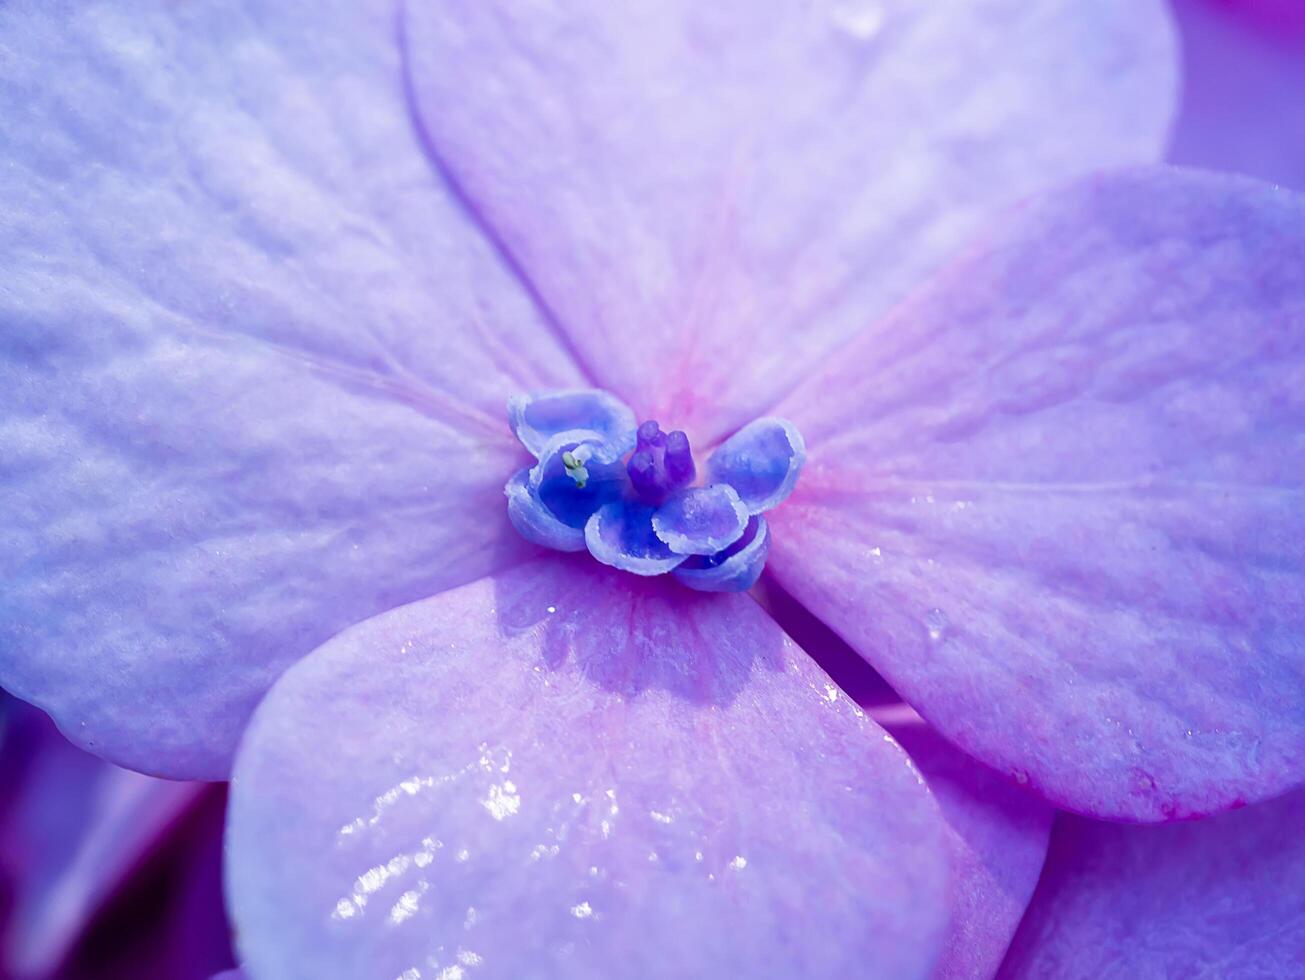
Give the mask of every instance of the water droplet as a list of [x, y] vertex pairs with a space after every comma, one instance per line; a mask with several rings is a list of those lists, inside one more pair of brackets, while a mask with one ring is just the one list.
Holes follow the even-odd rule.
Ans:
[[931, 640], [936, 641], [941, 639], [949, 625], [949, 619], [941, 609], [933, 608], [926, 616], [924, 622]]

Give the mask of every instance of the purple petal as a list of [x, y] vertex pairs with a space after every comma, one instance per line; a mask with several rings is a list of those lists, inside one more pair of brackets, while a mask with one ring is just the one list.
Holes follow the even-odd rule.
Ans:
[[805, 443], [800, 433], [792, 423], [780, 418], [761, 418], [752, 422], [731, 436], [714, 451], [708, 462], [708, 469], [712, 479], [733, 486], [752, 515], [774, 508], [790, 495], [796, 485], [806, 458]]
[[1139, 827], [1101, 823], [1064, 814], [1056, 824], [1042, 880], [1001, 971], [1002, 978], [1054, 977], [1069, 980], [1106, 977], [1148, 978], [1153, 977], [1283, 978], [1305, 976], [1305, 949], [1300, 925], [1305, 916], [1305, 792], [1297, 791], [1278, 799], [1201, 821], [1156, 827]]
[[475, 963], [477, 976], [853, 976], [870, 964], [885, 978], [928, 977], [946, 919], [946, 870], [937, 811], [899, 749], [837, 690], [747, 596], [699, 596], [665, 579], [634, 579], [578, 557], [555, 557], [389, 613], [347, 631], [287, 673], [260, 708], [238, 759], [230, 819], [229, 889], [246, 969], [256, 976], [390, 977]]
[[782, 407], [807, 436], [810, 459], [797, 493], [772, 516], [772, 569], [779, 582], [847, 639], [941, 732], [992, 766], [1026, 781], [1060, 805], [1091, 814], [1147, 821], [1205, 813], [1281, 792], [1305, 777], [1305, 675], [1302, 670], [1305, 573], [1305, 200], [1244, 180], [1158, 169], [1093, 180], [1025, 207], [996, 224], [979, 250], [845, 352]]
[[1305, 115], [1300, 108], [1305, 95], [1305, 6], [1297, 0], [1270, 0], [1258, 3], [1223, 0], [1171, 0], [1182, 35], [1185, 68], [1182, 101], [1168, 158], [1176, 163], [1242, 173], [1305, 190]]
[[0, 253], [0, 479], [1, 685], [47, 709], [80, 745], [122, 764], [168, 775], [222, 777], [249, 712], [279, 671], [343, 627], [384, 609], [478, 577], [532, 553], [506, 521], [501, 487], [523, 458], [502, 416], [510, 392], [576, 384], [574, 364], [429, 165], [403, 105], [391, 5], [380, 2], [290, 0], [237, 10], [218, 2], [167, 4], [92, 2], [69, 11], [33, 1], [0, 6], [0, 115], [7, 131], [0, 154]]
[[652, 521], [655, 534], [675, 552], [686, 555], [712, 555], [727, 548], [740, 539], [749, 522], [749, 512], [736, 491], [726, 483], [706, 487], [691, 488], [673, 496], [655, 512]]
[[725, 549], [712, 555], [689, 557], [672, 571], [673, 576], [684, 585], [702, 592], [732, 592], [745, 591], [755, 585], [762, 573], [769, 552], [770, 532], [764, 517], [757, 515], [748, 522], [742, 535]]
[[615, 502], [602, 506], [589, 520], [585, 528], [585, 540], [590, 554], [601, 563], [642, 576], [654, 576], [669, 572], [685, 560], [685, 556], [673, 552], [657, 535], [653, 527], [654, 508], [633, 502]]
[[579, 431], [574, 441], [594, 437], [611, 445], [619, 456], [634, 448], [637, 423], [633, 411], [610, 393], [596, 389], [574, 389], [513, 396], [508, 401], [509, 418], [513, 431], [525, 447], [540, 459], [549, 445], [560, 436]]
[[406, 4], [405, 39], [415, 105], [439, 158], [568, 334], [599, 385], [620, 393], [645, 416], [672, 420], [709, 444], [768, 409], [805, 374], [941, 263], [1000, 206], [1099, 167], [1159, 160], [1174, 103], [1176, 56], [1166, 5], [1160, 0], [977, 0], [943, 6], [909, 0], [815, 4], [796, 0], [646, 0], [522, 5], [511, 0]]
[[957, 980], [994, 976], [1037, 885], [1046, 854], [1054, 810], [1039, 799], [963, 753], [933, 731], [908, 708], [888, 708], [872, 714], [909, 753], [938, 803], [947, 828], [946, 839], [952, 874], [952, 915], [942, 956], [934, 975], [935, 980]]

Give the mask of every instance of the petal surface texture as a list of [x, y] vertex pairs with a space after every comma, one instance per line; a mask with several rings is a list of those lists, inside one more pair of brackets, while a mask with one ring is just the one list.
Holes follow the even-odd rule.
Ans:
[[1159, 827], [1138, 827], [1097, 822], [1065, 815], [1057, 821], [1044, 875], [999, 976], [1005, 980], [1054, 977], [1066, 980], [1149, 980], [1174, 977], [1205, 977], [1235, 980], [1305, 976], [1305, 941], [1301, 940], [1305, 911], [1305, 792], [1296, 791], [1281, 798], [1204, 820]]
[[354, 621], [485, 574], [533, 551], [507, 523], [502, 490], [506, 478], [527, 461], [503, 413], [511, 392], [584, 383], [517, 283], [435, 174], [407, 117], [391, 5], [375, 2], [46, 4], [24, 0], [0, 7], [0, 112], [7, 132], [0, 160], [0, 476], [0, 685], [46, 709], [77, 743], [123, 765], [173, 776], [224, 778], [248, 712], [284, 667]]
[[1305, 299], [1305, 199], [1249, 180], [1155, 168], [1089, 181], [1026, 206], [997, 224], [976, 250], [863, 337], [781, 407], [807, 437], [809, 460], [794, 496], [772, 514], [771, 569], [781, 584], [857, 648], [937, 729], [977, 756], [1076, 812], [1145, 821], [1207, 813], [1280, 792], [1305, 777]]
[[476, 965], [467, 975], [490, 977], [837, 976], [928, 977], [947, 921], [947, 869], [938, 810], [902, 751], [853, 706], [748, 596], [702, 596], [666, 579], [642, 580], [603, 568], [582, 555], [551, 558], [394, 611], [345, 632], [288, 672], [259, 709], [238, 759], [230, 821], [228, 879], [243, 961], [253, 977], [384, 978]]
[[908, 709], [897, 707], [871, 713], [907, 751], [923, 774], [947, 824], [946, 840], [952, 868], [952, 918], [934, 980], [967, 980], [994, 976], [1035, 890], [1046, 855], [1054, 812], [1045, 802], [965, 754], [935, 732]]
[[1099, 167], [1159, 160], [1174, 102], [1176, 45], [1162, 0], [961, 0], [943, 5], [906, 0], [731, 0], [708, 4], [687, 0], [518, 4], [509, 0], [406, 4], [405, 40], [414, 97], [434, 151], [572, 339], [597, 383], [622, 395], [647, 417], [672, 418], [707, 445], [761, 414], [827, 352], [854, 334], [963, 243], [994, 207]]

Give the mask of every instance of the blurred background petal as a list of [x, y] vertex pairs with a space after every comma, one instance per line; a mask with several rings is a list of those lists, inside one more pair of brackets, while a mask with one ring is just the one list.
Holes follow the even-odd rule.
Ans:
[[1298, 0], [1171, 0], [1182, 37], [1184, 75], [1180, 113], [1174, 130], [1169, 159], [1176, 163], [1244, 174], [1305, 191], [1305, 4]]
[[220, 785], [163, 781], [108, 765], [70, 745], [42, 712], [0, 693], [4, 727], [0, 750], [0, 978], [8, 980], [63, 980], [101, 978], [203, 978], [233, 964], [221, 896], [221, 835], [226, 790]]
[[1004, 978], [1045, 977], [1059, 978], [1244, 977], [1305, 977], [1305, 852], [1305, 792], [1299, 790], [1278, 799], [1196, 822], [1147, 827], [1101, 823], [1063, 813], [1057, 820], [1044, 874], [1000, 975]]

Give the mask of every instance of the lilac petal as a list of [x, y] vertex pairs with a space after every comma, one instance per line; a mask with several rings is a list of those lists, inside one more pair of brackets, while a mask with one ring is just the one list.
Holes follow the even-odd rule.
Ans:
[[673, 570], [674, 577], [684, 585], [702, 592], [730, 592], [745, 591], [756, 584], [764, 568], [770, 545], [770, 531], [764, 517], [757, 515], [749, 521], [742, 535], [728, 547], [714, 555], [688, 558]]
[[995, 768], [1019, 777], [1057, 804], [1089, 814], [1147, 821], [1206, 813], [1281, 792], [1305, 777], [1305, 675], [1301, 668], [1305, 580], [1305, 201], [1264, 184], [1156, 168], [1101, 178], [1031, 204], [1000, 221], [977, 251], [839, 357], [782, 406], [808, 438], [810, 462], [794, 497], [772, 516], [771, 570], [783, 585], [859, 650], [942, 733]]
[[550, 443], [559, 437], [573, 434], [574, 442], [589, 437], [610, 444], [614, 450], [613, 457], [627, 453], [634, 448], [637, 423], [633, 411], [610, 393], [596, 389], [573, 389], [512, 396], [508, 403], [509, 420], [513, 431], [524, 446], [538, 458], [543, 458]]
[[685, 560], [684, 555], [674, 553], [655, 533], [653, 525], [654, 508], [633, 502], [615, 502], [598, 509], [585, 526], [585, 540], [590, 554], [600, 562], [621, 570], [644, 576], [659, 575], [670, 571]]
[[699, 596], [669, 581], [616, 574], [580, 556], [541, 561], [375, 618], [342, 634], [285, 674], [258, 711], [238, 758], [229, 821], [228, 883], [243, 961], [253, 976], [390, 977], [475, 963], [468, 975], [489, 977], [842, 976], [927, 977], [946, 921], [946, 869], [937, 810], [897, 746], [855, 708], [747, 596]]
[[0, 153], [0, 480], [0, 684], [48, 710], [80, 745], [121, 764], [174, 776], [223, 777], [249, 712], [283, 668], [348, 624], [395, 605], [475, 578], [532, 553], [506, 520], [501, 487], [523, 458], [502, 416], [510, 392], [575, 384], [575, 364], [432, 169], [402, 101], [392, 7], [381, 0], [294, 0], [239, 8], [221, 3], [81, 3], [72, 24], [66, 9], [25, 1], [0, 5], [0, 113], [6, 133]]
[[3, 756], [4, 787], [0, 802], [0, 870], [8, 881], [5, 925], [0, 934], [0, 974], [27, 977], [52, 976], [105, 905], [149, 856], [157, 851], [179, 820], [195, 806], [206, 788], [203, 784], [162, 781], [113, 767], [81, 751], [63, 738], [43, 714], [16, 701], [9, 705]]
[[1039, 190], [1105, 167], [1160, 159], [1177, 90], [1175, 42], [1163, 0], [974, 0], [943, 5], [906, 0], [811, 3], [804, 0], [603, 0], [523, 6], [513, 0], [407, 3], [404, 30], [415, 107], [443, 165], [529, 278], [602, 387], [621, 393], [649, 417], [672, 419], [710, 444], [766, 410], [827, 355], [884, 312], [1003, 206]]
[[1052, 808], [1008, 779], [965, 755], [935, 732], [905, 706], [874, 711], [872, 715], [908, 751], [938, 803], [947, 828], [945, 836], [952, 872], [952, 917], [934, 980], [959, 980], [994, 976], [1038, 883], [1046, 854], [1054, 813]]
[[792, 423], [780, 418], [761, 418], [750, 423], [726, 440], [710, 457], [707, 467], [712, 479], [733, 486], [751, 514], [756, 514], [774, 508], [792, 493], [806, 459], [805, 443], [800, 433]]
[[652, 521], [654, 532], [673, 552], [686, 555], [712, 555], [734, 544], [743, 534], [749, 522], [749, 512], [736, 491], [726, 483], [706, 487], [691, 488], [674, 495], [655, 511]]
[[1305, 115], [1300, 109], [1305, 87], [1305, 6], [1297, 0], [1270, 0], [1254, 3], [1220, 0], [1171, 0], [1182, 35], [1185, 68], [1182, 103], [1167, 158], [1176, 163], [1242, 173], [1305, 191]]
[[1036, 977], [1076, 978], [1125, 977], [1287, 978], [1305, 975], [1305, 950], [1300, 925], [1305, 916], [1305, 790], [1206, 820], [1155, 827], [1140, 827], [1097, 822], [1064, 814], [1057, 822], [1042, 880], [999, 975], [1006, 980]]

